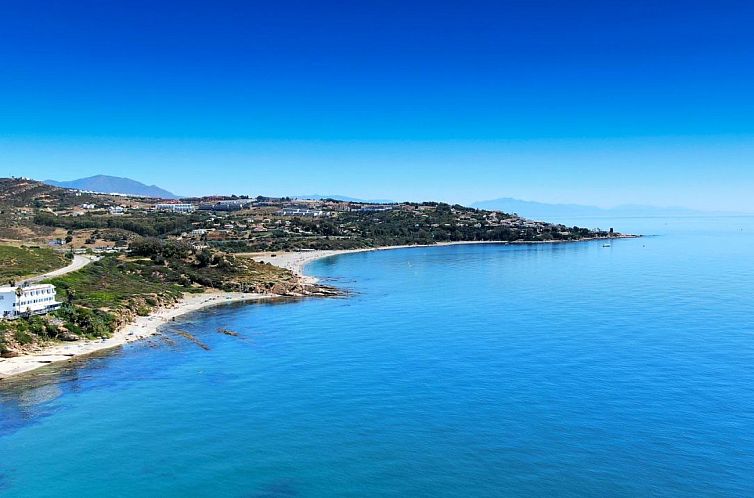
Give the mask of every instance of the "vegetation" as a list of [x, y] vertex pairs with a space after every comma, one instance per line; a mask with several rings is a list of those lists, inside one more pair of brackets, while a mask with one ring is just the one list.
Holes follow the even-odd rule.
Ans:
[[0, 281], [3, 285], [9, 281], [14, 281], [22, 277], [43, 274], [56, 269], [66, 266], [69, 262], [63, 254], [57, 253], [47, 248], [31, 247], [0, 246]]
[[34, 316], [31, 317], [10, 321], [0, 320], [0, 355], [5, 356], [11, 350], [11, 346], [27, 346], [42, 340], [60, 339], [62, 331], [55, 322], [46, 317]]
[[586, 237], [607, 235], [583, 228], [541, 223], [526, 222], [518, 220], [505, 224], [492, 220], [488, 212], [456, 205], [452, 206], [444, 203], [406, 204], [412, 209], [395, 209], [379, 212], [341, 212], [337, 218], [313, 218], [293, 217], [287, 220], [285, 229], [272, 230], [263, 236], [242, 240], [231, 240], [212, 242], [213, 246], [231, 252], [296, 250], [305, 249], [348, 249], [400, 245], [431, 245], [439, 242], [472, 241], [530, 242], [560, 240], [576, 240]]
[[57, 314], [62, 318], [71, 319], [71, 309], [85, 309], [108, 313], [145, 315], [157, 306], [175, 301], [185, 292], [203, 292], [205, 288], [215, 288], [230, 291], [265, 291], [281, 281], [294, 282], [294, 276], [288, 271], [268, 265], [207, 250], [194, 251], [190, 246], [176, 241], [156, 239], [142, 239], [132, 243], [133, 255], [129, 257], [110, 255], [75, 272], [48, 281], [57, 287], [59, 301], [66, 301], [70, 306]]
[[108, 256], [77, 271], [48, 281], [56, 286], [59, 300], [90, 308], [118, 309], [129, 304], [129, 300], [135, 296], [151, 294], [176, 297], [188, 289], [165, 277], [169, 269], [166, 265], [156, 265], [150, 260], [130, 259], [121, 260], [114, 256]]
[[49, 280], [58, 290], [58, 300], [65, 302], [61, 309], [45, 317], [35, 316], [9, 321], [0, 321], [0, 352], [8, 351], [10, 343], [16, 348], [40, 341], [70, 337], [108, 337], [121, 325], [138, 316], [148, 315], [153, 309], [175, 302], [184, 292], [201, 293], [208, 287], [234, 291], [283, 293], [295, 289], [299, 282], [289, 271], [248, 259], [207, 250], [196, 251], [179, 242], [156, 239], [144, 239], [134, 242], [135, 255], [130, 257], [111, 255], [91, 264], [80, 270]]
[[[294, 206], [305, 211], [314, 205], [285, 198], [275, 199], [260, 197], [241, 207], [221, 211], [201, 210], [186, 214], [152, 210], [155, 201], [84, 193], [53, 187], [22, 179], [0, 179], [0, 238], [4, 232], [21, 240], [29, 240], [28, 232], [38, 235], [56, 233], [58, 238], [76, 247], [126, 246], [139, 237], [160, 238], [182, 238], [226, 252], [235, 253], [308, 249], [346, 249], [459, 241], [499, 241], [518, 242], [580, 239], [585, 237], [606, 236], [606, 232], [526, 220], [517, 216], [434, 202], [408, 203], [379, 206], [331, 200], [315, 201], [314, 210], [320, 210], [321, 216], [286, 216], [282, 208]], [[216, 205], [214, 199], [186, 199], [195, 204]], [[118, 207], [117, 215], [109, 212], [111, 207]], [[242, 199], [232, 195], [228, 201]], [[3, 213], [11, 213], [4, 222]], [[191, 236], [195, 232], [203, 232], [201, 236]]]
[[179, 233], [192, 228], [192, 222], [202, 218], [200, 214], [194, 218], [185, 215], [164, 213], [152, 213], [130, 217], [115, 217], [104, 214], [100, 215], [90, 214], [74, 217], [60, 217], [48, 212], [38, 212], [35, 216], [33, 221], [37, 225], [62, 228], [69, 230], [86, 229], [118, 229], [127, 231], [140, 236], [159, 236]]

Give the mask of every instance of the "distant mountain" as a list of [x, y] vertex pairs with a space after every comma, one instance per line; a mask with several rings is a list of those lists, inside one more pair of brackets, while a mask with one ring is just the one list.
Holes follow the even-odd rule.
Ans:
[[679, 207], [659, 207], [639, 205], [624, 205], [611, 208], [601, 208], [594, 206], [571, 204], [552, 204], [522, 200], [511, 198], [498, 198], [500, 199], [489, 200], [472, 203], [471, 208], [502, 211], [508, 213], [515, 213], [526, 218], [541, 219], [587, 217], [622, 217], [645, 216], [690, 216], [710, 213]]
[[377, 199], [362, 199], [339, 195], [329, 195], [312, 194], [308, 195], [298, 195], [293, 197], [298, 199], [315, 200], [330, 199], [347, 202], [367, 203], [378, 204], [390, 204], [396, 202], [391, 200]]
[[179, 197], [174, 194], [154, 185], [149, 186], [137, 181], [131, 179], [104, 175], [97, 175], [91, 177], [68, 181], [45, 180], [44, 183], [58, 187], [75, 189], [103, 193], [114, 193], [146, 197], [152, 197], [168, 199], [175, 199]]

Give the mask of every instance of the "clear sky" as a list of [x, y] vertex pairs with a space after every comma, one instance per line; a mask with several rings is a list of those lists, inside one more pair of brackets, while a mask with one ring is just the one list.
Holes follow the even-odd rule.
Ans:
[[284, 194], [343, 194], [357, 197], [465, 202], [505, 196], [549, 202], [573, 202], [605, 206], [633, 203], [754, 211], [754, 2], [746, 1], [412, 1], [127, 1], [5, 1], [0, 18], [0, 174], [64, 180], [101, 173], [129, 177], [186, 195], [215, 193]]

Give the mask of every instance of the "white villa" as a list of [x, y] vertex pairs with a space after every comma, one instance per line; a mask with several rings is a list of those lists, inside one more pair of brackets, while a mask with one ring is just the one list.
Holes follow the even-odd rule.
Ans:
[[56, 301], [56, 291], [54, 285], [48, 284], [36, 284], [23, 287], [0, 287], [0, 318], [13, 319], [25, 314], [43, 314], [58, 309], [62, 303]]

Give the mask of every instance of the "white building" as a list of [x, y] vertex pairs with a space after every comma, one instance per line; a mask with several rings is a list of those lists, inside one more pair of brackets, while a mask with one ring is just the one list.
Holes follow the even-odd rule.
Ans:
[[43, 314], [59, 308], [61, 303], [56, 301], [56, 291], [54, 286], [50, 284], [37, 284], [24, 287], [0, 287], [0, 318], [15, 318], [24, 314]]
[[324, 211], [320, 210], [311, 209], [305, 208], [285, 208], [277, 212], [278, 215], [283, 216], [287, 216], [298, 217], [302, 216], [309, 217], [319, 217], [324, 215]]
[[194, 205], [186, 203], [160, 203], [155, 205], [155, 210], [162, 211], [166, 211], [182, 213], [188, 213], [193, 212], [196, 208]]

